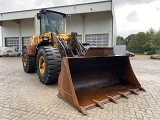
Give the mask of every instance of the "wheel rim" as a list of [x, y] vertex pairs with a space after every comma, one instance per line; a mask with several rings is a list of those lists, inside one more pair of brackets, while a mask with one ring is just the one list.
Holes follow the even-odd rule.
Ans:
[[43, 56], [42, 55], [39, 59], [39, 70], [42, 75], [44, 75], [45, 71], [45, 61]]
[[23, 65], [26, 66], [27, 62], [27, 57], [25, 53], [23, 56]]

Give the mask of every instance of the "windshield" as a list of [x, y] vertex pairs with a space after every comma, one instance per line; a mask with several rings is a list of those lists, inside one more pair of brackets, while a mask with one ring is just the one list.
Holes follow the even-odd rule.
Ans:
[[42, 14], [41, 25], [41, 30], [42, 34], [48, 32], [63, 33], [65, 33], [65, 22], [66, 22], [64, 17], [63, 16], [63, 15], [57, 13], [47, 12], [44, 14]]

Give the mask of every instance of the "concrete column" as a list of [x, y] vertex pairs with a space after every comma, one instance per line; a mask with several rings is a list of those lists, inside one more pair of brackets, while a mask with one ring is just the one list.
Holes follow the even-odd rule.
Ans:
[[20, 20], [14, 20], [12, 21], [18, 24], [19, 32], [19, 53], [21, 51], [22, 47], [22, 42], [21, 31]]

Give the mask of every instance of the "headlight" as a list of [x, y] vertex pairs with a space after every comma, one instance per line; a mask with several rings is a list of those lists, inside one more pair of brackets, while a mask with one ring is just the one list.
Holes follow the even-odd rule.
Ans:
[[49, 41], [49, 38], [47, 37], [43, 37], [44, 42], [45, 41]]

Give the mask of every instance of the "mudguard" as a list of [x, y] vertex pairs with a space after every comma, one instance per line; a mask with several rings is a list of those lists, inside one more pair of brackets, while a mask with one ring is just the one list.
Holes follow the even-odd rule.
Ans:
[[22, 47], [27, 49], [28, 56], [35, 56], [36, 54], [36, 46], [27, 45], [27, 46]]

